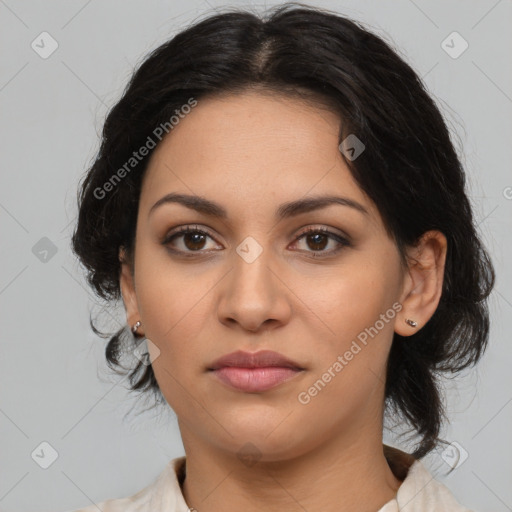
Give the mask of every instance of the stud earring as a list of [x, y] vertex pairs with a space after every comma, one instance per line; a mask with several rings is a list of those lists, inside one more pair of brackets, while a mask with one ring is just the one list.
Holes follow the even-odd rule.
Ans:
[[417, 326], [417, 322], [414, 321], [409, 319], [405, 319], [405, 322], [412, 327], [416, 327]]
[[136, 333], [137, 329], [141, 326], [141, 322], [139, 321], [137, 321], [133, 326], [131, 330], [132, 330], [133, 333]]

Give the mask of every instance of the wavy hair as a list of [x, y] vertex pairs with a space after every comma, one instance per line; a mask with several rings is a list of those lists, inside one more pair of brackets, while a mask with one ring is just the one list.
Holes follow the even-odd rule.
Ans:
[[[236, 94], [250, 88], [293, 96], [326, 105], [341, 117], [340, 142], [349, 134], [355, 134], [367, 148], [355, 161], [345, 160], [355, 181], [377, 206], [387, 230], [396, 243], [404, 263], [406, 247], [414, 244], [426, 230], [440, 230], [447, 237], [448, 245], [442, 294], [437, 310], [425, 327], [406, 339], [395, 333], [388, 361], [385, 391], [386, 411], [399, 415], [420, 438], [413, 455], [419, 459], [437, 446], [444, 415], [439, 378], [440, 373], [455, 373], [477, 362], [487, 346], [489, 331], [488, 297], [494, 285], [495, 275], [492, 263], [480, 239], [466, 191], [465, 174], [442, 115], [417, 74], [382, 37], [377, 36], [360, 23], [333, 12], [291, 2], [259, 15], [239, 8], [212, 15], [189, 26], [147, 55], [130, 79], [120, 99], [105, 119], [99, 151], [80, 185], [78, 196], [79, 215], [71, 246], [87, 271], [87, 280], [99, 297], [108, 301], [121, 299], [119, 248], [124, 247], [132, 263], [141, 182], [152, 150], [101, 200], [97, 192], [161, 124], [192, 97], [199, 101], [207, 96]], [[119, 355], [134, 337], [126, 327], [110, 335], [105, 354], [110, 367], [121, 373]], [[131, 389], [161, 394], [151, 366], [140, 363], [129, 371]]]

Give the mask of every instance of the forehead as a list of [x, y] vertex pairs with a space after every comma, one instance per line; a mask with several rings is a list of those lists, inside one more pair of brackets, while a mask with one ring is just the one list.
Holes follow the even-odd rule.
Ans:
[[[340, 121], [336, 115], [329, 111], [292, 97], [274, 94], [249, 91], [238, 94], [200, 99], [196, 107], [177, 124], [157, 150], [163, 152], [167, 149], [177, 155], [207, 159], [210, 155], [227, 160], [244, 157], [248, 159], [253, 157], [262, 162], [277, 157], [284, 161], [299, 160], [309, 153], [317, 159], [321, 155], [323, 160], [332, 159], [337, 150], [337, 141]], [[189, 152], [190, 148], [194, 150], [192, 156]]]
[[261, 207], [262, 201], [274, 198], [290, 200], [307, 195], [338, 192], [365, 204], [371, 210], [373, 205], [354, 180], [339, 151], [338, 144], [340, 121], [339, 116], [320, 105], [315, 105], [293, 97], [251, 91], [228, 96], [199, 99], [197, 105], [179, 121], [153, 152], [144, 179], [141, 203], [153, 202], [166, 192], [177, 191], [218, 198], [230, 197], [234, 200], [243, 200], [247, 207]]

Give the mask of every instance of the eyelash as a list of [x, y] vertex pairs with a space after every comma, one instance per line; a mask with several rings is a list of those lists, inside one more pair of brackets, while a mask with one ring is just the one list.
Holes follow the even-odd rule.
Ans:
[[[296, 242], [311, 234], [322, 234], [335, 241], [339, 244], [338, 248], [328, 251], [321, 250], [317, 251], [305, 251], [311, 253], [311, 257], [318, 258], [329, 256], [336, 254], [346, 247], [350, 247], [352, 245], [350, 241], [342, 236], [325, 228], [308, 227], [293, 241]], [[209, 232], [194, 226], [187, 225], [181, 227], [177, 230], [166, 235], [162, 243], [165, 246], [169, 245], [174, 239], [184, 235], [185, 234], [199, 234], [210, 237], [214, 240], [214, 238]], [[194, 257], [196, 253], [211, 252], [202, 250], [192, 251], [185, 251], [168, 248], [172, 253], [179, 253], [188, 257]]]

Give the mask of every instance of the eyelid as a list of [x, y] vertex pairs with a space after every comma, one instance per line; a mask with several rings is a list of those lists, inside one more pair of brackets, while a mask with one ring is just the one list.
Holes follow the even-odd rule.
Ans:
[[327, 235], [331, 235], [336, 236], [343, 239], [347, 242], [350, 242], [350, 236], [337, 228], [333, 228], [329, 226], [323, 225], [307, 225], [306, 227], [302, 228], [299, 234], [296, 239], [310, 232], [321, 232]]

